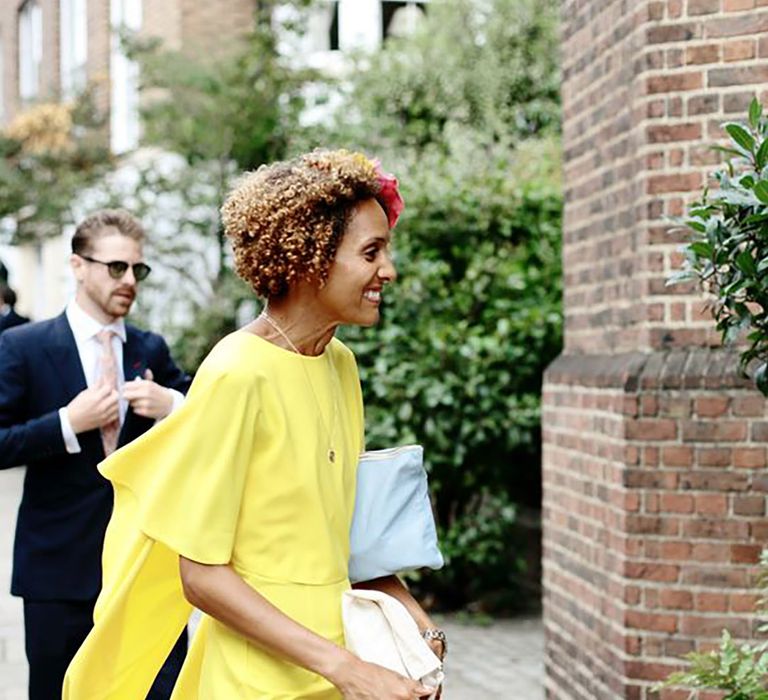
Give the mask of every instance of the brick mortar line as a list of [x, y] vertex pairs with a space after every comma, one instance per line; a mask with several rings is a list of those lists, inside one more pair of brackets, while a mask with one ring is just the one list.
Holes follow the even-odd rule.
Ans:
[[[568, 628], [565, 624], [553, 625], [545, 623], [544, 629], [556, 630], [560, 637], [563, 637], [565, 642], [581, 649], [585, 646], [585, 640], [590, 639], [595, 648], [601, 648], [601, 643], [606, 640], [601, 636], [592, 633], [589, 627], [579, 623], [577, 619], [568, 613], [564, 613], [571, 624], [578, 623], [572, 628]], [[599, 667], [603, 672], [602, 677], [624, 678], [623, 669], [618, 669], [594, 654], [588, 657], [594, 665], [593, 669], [571, 656], [570, 661], [583, 669], [585, 677], [609, 690], [610, 687], [599, 681], [600, 675], [594, 673], [594, 668]], [[626, 652], [619, 652], [618, 647], [611, 647], [616, 653], [612, 655], [623, 662], [627, 661]], [[547, 645], [555, 645], [564, 651], [566, 646], [553, 641], [552, 637], [548, 635]], [[573, 634], [573, 629], [578, 630], [580, 639], [577, 641]]]
[[[618, 534], [628, 540], [641, 540], [657, 544], [676, 542], [703, 545], [760, 545], [753, 535], [747, 543], [742, 540], [695, 537], [679, 534], [675, 535], [640, 532], [632, 532], [623, 528]], [[677, 520], [680, 524], [700, 521], [706, 519], [701, 513], [684, 514], [689, 517], [680, 517], [680, 513], [660, 512], [631, 512], [627, 517], [633, 516], [668, 520], [672, 519]], [[636, 555], [622, 554], [626, 559], [640, 563], [706, 565], [708, 560], [692, 559], [675, 559], [661, 558], [653, 559]], [[579, 521], [596, 529], [609, 529], [604, 521], [596, 520], [586, 513], [577, 512]], [[556, 531], [569, 533], [573, 537], [588, 544], [594, 544], [587, 536], [561, 527], [549, 521], [549, 526]], [[736, 570], [752, 570], [756, 564], [729, 561], [720, 562]], [[558, 508], [548, 501], [547, 508], [553, 513], [569, 516], [574, 516], [573, 512], [566, 509]], [[621, 515], [625, 512], [612, 507], [609, 502], [599, 501], [602, 510]], [[757, 520], [760, 516], [730, 516], [730, 521], [745, 522]], [[586, 505], [595, 505], [591, 498], [577, 498], [576, 500]], [[721, 520], [724, 516], [713, 516], [713, 520]], [[621, 550], [610, 548], [611, 552], [621, 553]], [[698, 495], [708, 495], [712, 492], [706, 492]]]
[[[698, 63], [690, 63], [679, 66], [659, 67], [649, 67], [643, 72], [644, 76], [652, 78], [683, 75], [697, 73], [709, 74], [712, 69], [749, 68], [768, 65], [768, 56], [755, 56], [753, 57], [730, 60], [721, 59], [716, 62]], [[638, 96], [640, 101], [658, 99], [663, 95], [665, 99], [676, 96], [680, 93], [689, 93], [695, 90], [704, 90], [704, 88], [683, 89], [660, 93], [649, 93]], [[666, 45], [664, 50], [682, 50], [690, 47], [690, 43], [682, 43], [678, 46]], [[728, 85], [723, 88], [733, 92], [744, 91], [744, 85]]]
[[[641, 540], [656, 544], [673, 543], [681, 542], [704, 545], [760, 545], [756, 542], [748, 543], [741, 542], [692, 538], [681, 536], [661, 535], [641, 533], [637, 534], [622, 532], [622, 537], [628, 541]], [[609, 551], [626, 563], [656, 566], [685, 566], [695, 568], [705, 568], [711, 561], [696, 559], [680, 559], [652, 558], [626, 553], [619, 549], [610, 549]], [[663, 589], [673, 586], [677, 587], [686, 586], [686, 590], [697, 590], [694, 584], [685, 584], [681, 581], [672, 582], [664, 581], [660, 582], [652, 581], [640, 584], [644, 580], [619, 576], [619, 580], [624, 581], [637, 582], [630, 584], [642, 587]], [[604, 546], [600, 547], [594, 544], [594, 540], [580, 533], [550, 523], [548, 527], [557, 532], [564, 532], [574, 539], [587, 544], [594, 550], [604, 551]], [[752, 564], [722, 560], [721, 564], [727, 564], [730, 570], [749, 573], [756, 570], [757, 564]], [[572, 550], [557, 542], [547, 539], [550, 548], [575, 556]], [[754, 594], [756, 589], [736, 587], [728, 590]], [[703, 590], [723, 591], [721, 586], [708, 587], [700, 585]], [[561, 510], [549, 506], [551, 511], [568, 515], [574, 514]], [[590, 525], [589, 517], [578, 518], [580, 522]], [[585, 561], [582, 557], [578, 556], [577, 561]], [[687, 518], [687, 520], [700, 520], [700, 518]], [[603, 522], [603, 530], [607, 527]], [[549, 529], [544, 527], [545, 532]]]
[[[610, 436], [603, 433], [598, 433], [604, 444], [613, 446], [618, 445], [650, 447], [666, 447], [673, 443], [682, 443], [682, 446], [689, 446], [695, 448], [704, 448], [723, 445], [727, 446], [756, 445], [765, 448], [765, 443], [751, 438], [732, 440], [683, 440], [682, 435], [667, 439], [656, 439], [650, 442], [642, 438], [631, 438]], [[669, 420], [677, 423], [681, 421], [717, 423], [722, 420], [724, 416], [710, 417], [696, 417], [652, 416], [644, 416], [630, 417], [629, 420], [646, 420], [650, 421]], [[556, 433], [568, 437], [583, 436], [585, 432], [564, 426], [558, 426], [549, 429]], [[753, 422], [765, 422], [766, 418], [759, 417], [729, 416], [732, 420], [740, 422], [746, 421], [751, 429]], [[616, 464], [625, 463], [594, 455], [595, 460]], [[561, 446], [557, 446], [565, 450], [569, 450], [575, 454], [583, 456], [585, 452]], [[738, 468], [748, 473], [761, 468], [748, 468]], [[711, 389], [691, 389], [691, 391], [711, 392]]]
[[[730, 610], [709, 612], [699, 609], [649, 608], [645, 603], [631, 604], [622, 599], [614, 602], [619, 612], [646, 612], [650, 615], [658, 614], [685, 617], [694, 616], [698, 618], [714, 620], [734, 614], [738, 615], [737, 619], [750, 623], [756, 623], [766, 618], [753, 612], [746, 613]], [[680, 631], [673, 633], [634, 627], [629, 628], [618, 622], [614, 624], [614, 619], [601, 613], [596, 616], [612, 624], [620, 634], [625, 631], [627, 635], [645, 635], [649, 637], [672, 638], [683, 641], [698, 641], [702, 638], [695, 634]], [[706, 588], [667, 583], [666, 585], [639, 587], [643, 593], [647, 591], [659, 591], [690, 592], [694, 594], [710, 594], [714, 591], [720, 591], [720, 588]], [[554, 573], [563, 572], [561, 578], [575, 579], [581, 588], [590, 589], [588, 592], [598, 598], [604, 596], [604, 592], [583, 579], [569, 574], [568, 570], [560, 568]], [[554, 591], [564, 599], [568, 599], [573, 590], [549, 581], [546, 587], [548, 591]], [[755, 595], [754, 589], [728, 589], [737, 595]], [[705, 640], [718, 639], [718, 635], [704, 638]], [[592, 610], [583, 606], [582, 609]]]
[[[700, 520], [706, 516], [714, 518], [722, 518], [723, 514], [719, 515], [694, 511], [689, 513], [678, 511], [665, 510], [651, 511], [647, 510], [631, 511], [595, 496], [584, 493], [575, 494], [554, 482], [546, 480], [547, 504], [554, 512], [568, 513], [567, 509], [557, 507], [551, 501], [552, 496], [566, 493], [582, 502], [602, 506], [607, 509], [629, 516], [638, 515], [673, 518], [682, 521]], [[724, 495], [729, 499], [727, 516], [740, 522], [746, 521], [753, 522], [765, 517], [757, 514], [737, 514], [733, 512], [730, 496], [748, 495], [768, 498], [768, 494], [764, 495], [739, 491], [729, 492], [725, 494], [709, 489], [696, 488], [672, 490], [668, 488], [628, 487], [617, 482], [611, 485], [618, 492], [624, 495], [631, 495], [639, 492], [655, 496], [666, 494], [677, 495], [686, 495], [702, 497], [716, 495]], [[709, 537], [685, 537], [686, 541], [695, 542], [735, 542], [732, 538], [720, 539]], [[652, 468], [647, 471], [654, 474], [689, 474], [691, 470], [677, 471], [667, 468]], [[642, 536], [650, 539], [657, 538], [665, 540], [673, 536], [661, 534], [622, 532], [626, 536]], [[560, 470], [555, 473], [567, 478], [571, 473]], [[595, 483], [587, 478], [581, 480], [575, 479], [576, 483]], [[709, 469], [713, 474], [723, 473], [714, 469]], [[639, 467], [631, 471], [646, 471]], [[603, 525], [602, 521], [595, 521]], [[604, 484], [607, 488], [610, 484]]]
[[[579, 501], [587, 505], [600, 505], [603, 511], [608, 511], [609, 514], [621, 516], [626, 513], [624, 510], [605, 501], [595, 501], [591, 496], [583, 499], [579, 498]], [[580, 522], [592, 526], [596, 529], [608, 529], [612, 527], [603, 520], [599, 520], [585, 513], [577, 513]], [[570, 516], [574, 515], [572, 511], [553, 506], [551, 501], [547, 500], [546, 504], [548, 509], [553, 513], [558, 513]], [[593, 543], [593, 541], [580, 534], [576, 535], [576, 537], [588, 543]], [[641, 535], [633, 535], [622, 530], [620, 534], [626, 537], [633, 537]], [[553, 490], [558, 491], [560, 490], [549, 488], [550, 494]], [[541, 528], [546, 529], [543, 522]], [[664, 537], [669, 538], [669, 536], [657, 536], [655, 537]], [[574, 532], [570, 530], [563, 530], [566, 532]], [[611, 549], [610, 551], [620, 552], [620, 551]], [[555, 530], [561, 530], [557, 526]], [[568, 495], [573, 496], [571, 491]], [[556, 526], [550, 524], [551, 528]], [[697, 520], [694, 517], [690, 520]]]
[[[707, 594], [718, 593], [725, 595], [757, 595], [756, 587], [736, 587], [726, 589], [727, 593], [723, 594], [723, 587], [719, 585], [688, 584], [681, 581], [646, 581], [642, 579], [629, 579], [623, 576], [617, 576], [611, 573], [604, 572], [605, 578], [617, 583], [640, 589], [641, 592], [650, 591], [688, 591], [695, 594]], [[562, 578], [572, 579], [578, 582], [578, 586], [587, 589], [598, 598], [603, 597], [605, 593], [604, 589], [593, 584], [567, 569], [550, 561], [548, 576], [559, 573]], [[644, 603], [632, 604], [627, 602], [623, 599], [618, 599], [616, 605], [626, 610], [635, 611], [641, 607], [651, 612], [657, 608], [647, 608]], [[546, 589], [560, 591], [563, 597], [568, 597], [570, 590], [550, 581], [547, 582]], [[746, 619], [763, 619], [753, 611], [748, 613], [738, 613]], [[550, 548], [566, 553], [573, 553], [569, 549], [560, 547], [554, 543], [550, 543]], [[628, 558], [629, 563], [660, 565], [658, 561], [643, 562]], [[717, 613], [711, 613], [712, 617], [721, 617], [731, 611], [724, 611]], [[671, 611], [681, 614], [700, 611], [694, 610], [676, 610]], [[577, 563], [588, 563], [581, 559], [576, 559]], [[659, 631], [647, 630], [647, 632], [659, 634]], [[693, 568], [704, 568], [694, 564]], [[658, 608], [665, 610], [671, 610], [666, 608]]]
[[[657, 125], [662, 121], [676, 126], [675, 122], [707, 124], [715, 113], [683, 114], [684, 115], [643, 116], [632, 123], [633, 131], [616, 134], [611, 140], [598, 142], [601, 147], [628, 137], [647, 122]], [[678, 97], [682, 99], [706, 96], [711, 95], [711, 88], [702, 86], [688, 90], [674, 90], [661, 93], [652, 93], [635, 96], [631, 105], [622, 110], [621, 114], [641, 108], [657, 101]], [[574, 135], [564, 131], [563, 138], [563, 150], [567, 150], [566, 145], [570, 147], [584, 143], [595, 143], [595, 133], [616, 122], [616, 118], [592, 123], [589, 129]], [[718, 96], [725, 97], [748, 91], [752, 88], [751, 92], [760, 91], [764, 83], [756, 79], [753, 83], [716, 88]], [[746, 62], [736, 62], [725, 64], [711, 64], [720, 68], [737, 67], [749, 68], [768, 66], [768, 57]], [[598, 111], [602, 103], [589, 101], [590, 109], [577, 111], [581, 121], [590, 122], [589, 116]], [[674, 73], [674, 69], [653, 69], [660, 73], [647, 77], [662, 77]], [[698, 73], [709, 74], [707, 69], [681, 69], [678, 74]], [[723, 116], [728, 119], [728, 113], [721, 109]]]
[[[663, 219], [641, 218], [637, 218], [632, 221], [629, 227], [624, 228], [617, 225], [614, 229], [607, 231], [604, 236], [582, 239], [585, 241], [591, 241], [614, 240], [617, 231], [632, 231], [636, 229], [642, 229], [660, 223]], [[580, 224], [578, 231], [586, 230], [592, 225], [614, 217], [606, 215], [603, 211], [598, 213], [582, 215], [578, 217]], [[634, 212], [638, 207], [638, 203], [634, 201], [623, 206], [619, 211], [622, 212]], [[600, 197], [595, 196], [582, 201], [586, 205], [594, 201], [600, 201]], [[566, 240], [566, 246], [571, 246], [572, 244]], [[632, 257], [629, 251], [625, 257]], [[566, 202], [566, 209], [570, 205]], [[613, 238], [609, 237], [613, 234]]]

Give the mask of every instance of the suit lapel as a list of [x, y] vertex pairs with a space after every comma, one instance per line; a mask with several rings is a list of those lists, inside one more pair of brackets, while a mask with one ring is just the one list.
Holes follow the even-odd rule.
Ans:
[[147, 368], [147, 364], [144, 345], [132, 327], [126, 325], [126, 341], [123, 347], [123, 371], [125, 382], [131, 381], [136, 378], [144, 378], [144, 373]]
[[[147, 367], [147, 360], [144, 345], [135, 330], [130, 326], [126, 325], [126, 341], [123, 347], [123, 369], [124, 379], [126, 383], [137, 378], [144, 378], [144, 374]], [[134, 433], [137, 428], [137, 423], [147, 420], [135, 414], [128, 405], [124, 422], [118, 437], [118, 445], [122, 446], [134, 438]]]
[[63, 388], [69, 399], [73, 398], [87, 387], [86, 381], [74, 337], [64, 312], [53, 321], [51, 344], [46, 344], [45, 349], [55, 368]]

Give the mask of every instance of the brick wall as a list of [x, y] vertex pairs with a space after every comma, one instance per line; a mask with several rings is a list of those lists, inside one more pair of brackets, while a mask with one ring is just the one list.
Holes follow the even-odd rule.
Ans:
[[545, 475], [544, 480], [545, 560], [548, 698], [652, 698], [647, 688], [674, 668], [678, 656], [715, 642], [723, 627], [743, 638], [753, 634], [754, 565], [768, 533], [765, 517], [768, 479], [765, 473], [768, 427], [764, 399], [737, 373], [738, 356], [729, 351], [701, 349], [607, 355], [564, 355], [549, 368], [544, 396]]
[[111, 45], [110, 10], [110, 0], [87, 0], [88, 44], [87, 71], [87, 80], [93, 91], [94, 103], [98, 110], [104, 114], [108, 113], [111, 99], [109, 80]]
[[144, 0], [143, 11], [143, 31], [146, 35], [160, 38], [166, 47], [173, 50], [181, 49], [182, 39], [181, 0]]
[[253, 28], [254, 14], [258, 0], [229, 0], [225, 3], [207, 2], [200, 2], [196, 0], [180, 0], [182, 8], [182, 34], [184, 46], [201, 55], [219, 55], [232, 49], [232, 38], [241, 37]]
[[768, 72], [768, 0], [675, 0], [653, 1], [598, 0], [570, 1], [563, 3], [563, 89], [566, 211], [565, 220], [566, 343], [569, 351], [633, 351], [716, 342], [708, 319], [702, 316], [701, 302], [684, 288], [667, 289], [663, 281], [676, 262], [675, 241], [669, 235], [662, 217], [681, 214], [683, 202], [704, 183], [716, 157], [708, 147], [722, 135], [720, 123], [742, 115], [755, 91], [764, 96]]
[[[717, 159], [707, 147], [722, 136], [721, 122], [742, 116], [754, 92], [768, 98], [768, 0], [565, 0], [562, 13], [565, 207], [564, 250], [566, 349], [545, 376], [543, 408], [544, 472], [544, 576], [548, 698], [651, 700], [650, 685], [676, 667], [679, 655], [714, 643], [725, 626], [740, 638], [753, 635], [754, 564], [766, 537], [766, 441], [768, 430], [764, 399], [736, 372], [737, 355], [717, 348], [718, 339], [693, 287], [667, 288], [664, 280], [679, 263], [677, 244], [664, 217], [678, 214], [705, 182]], [[683, 700], [688, 692], [670, 691], [660, 697]]]
[[175, 50], [183, 50], [197, 56], [216, 56], [232, 49], [234, 45], [233, 40], [247, 34], [253, 26], [254, 13], [257, 0], [230, 0], [214, 2], [201, 2], [197, 0], [144, 0], [144, 30], [146, 34], [161, 38], [166, 46]]

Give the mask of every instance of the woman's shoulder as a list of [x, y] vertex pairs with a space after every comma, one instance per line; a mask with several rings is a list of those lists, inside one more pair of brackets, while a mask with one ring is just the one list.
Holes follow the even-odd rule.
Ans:
[[356, 359], [354, 354], [350, 348], [342, 341], [334, 337], [329, 344], [329, 350], [334, 361], [338, 363], [344, 363], [356, 367]]
[[227, 335], [217, 342], [202, 362], [196, 374], [196, 379], [201, 376], [209, 380], [231, 380], [238, 383], [248, 379], [252, 379], [260, 373], [260, 369], [264, 367], [263, 356], [263, 347], [256, 337], [245, 331], [238, 330]]

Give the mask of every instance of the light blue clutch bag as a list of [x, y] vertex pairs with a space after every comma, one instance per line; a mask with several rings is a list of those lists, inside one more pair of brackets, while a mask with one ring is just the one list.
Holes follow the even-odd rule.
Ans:
[[351, 526], [349, 576], [353, 583], [422, 567], [438, 569], [445, 564], [437, 543], [437, 534], [428, 489], [426, 472], [423, 465], [423, 449], [419, 444], [366, 452], [361, 455], [358, 466], [355, 508]]

